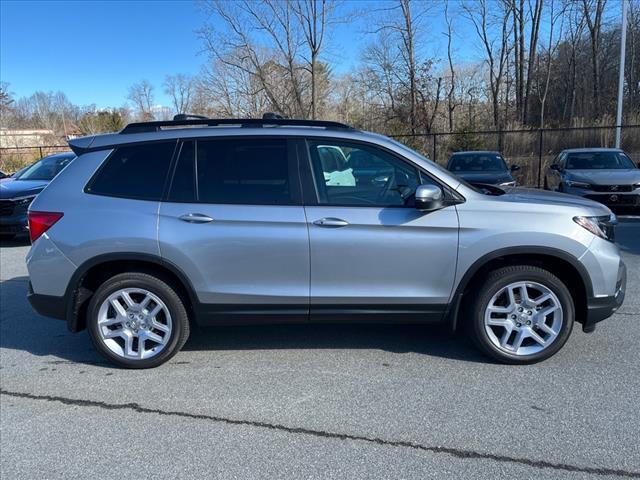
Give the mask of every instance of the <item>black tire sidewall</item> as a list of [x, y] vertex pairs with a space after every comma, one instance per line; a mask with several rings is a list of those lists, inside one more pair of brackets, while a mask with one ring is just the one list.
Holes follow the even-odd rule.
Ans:
[[[187, 339], [183, 337], [188, 334], [188, 317], [184, 305], [174, 290], [164, 282], [147, 274], [129, 273], [115, 276], [101, 285], [92, 297], [87, 310], [87, 328], [92, 341], [97, 350], [109, 360], [120, 367], [129, 368], [151, 368], [164, 363], [177, 353]], [[147, 290], [156, 295], [163, 301], [169, 310], [172, 321], [172, 329], [169, 342], [160, 353], [148, 359], [138, 360], [125, 359], [112, 352], [101, 340], [98, 330], [97, 317], [100, 306], [109, 295], [122, 288], [141, 288]]]
[[[483, 351], [495, 359], [505, 363], [524, 364], [539, 362], [552, 356], [562, 348], [570, 336], [575, 318], [575, 309], [572, 297], [564, 283], [548, 271], [535, 267], [508, 267], [496, 271], [489, 275], [485, 284], [480, 290], [473, 307], [472, 326], [474, 340]], [[507, 353], [494, 346], [485, 330], [484, 321], [484, 314], [490, 300], [500, 289], [512, 283], [520, 281], [530, 281], [542, 284], [551, 290], [559, 298], [563, 311], [563, 322], [560, 332], [551, 346], [535, 354], [523, 356], [519, 356]]]

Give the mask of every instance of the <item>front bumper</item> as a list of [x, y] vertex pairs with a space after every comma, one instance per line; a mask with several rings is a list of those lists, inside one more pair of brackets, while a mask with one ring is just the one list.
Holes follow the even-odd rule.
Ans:
[[610, 208], [640, 209], [640, 191], [637, 189], [626, 192], [619, 192], [615, 191], [603, 192], [595, 191], [592, 189], [586, 189], [574, 187], [564, 187], [563, 192], [574, 195], [583, 197], [603, 204]]
[[588, 299], [587, 304], [587, 315], [583, 324], [583, 332], [594, 332], [596, 324], [612, 316], [619, 308], [623, 303], [626, 289], [627, 275], [626, 265], [621, 260], [618, 275], [618, 279], [616, 285], [616, 291], [614, 295], [605, 297], [596, 297]]
[[5, 234], [17, 234], [29, 231], [28, 230], [28, 221], [26, 211], [24, 213], [16, 214], [8, 216], [0, 216], [0, 233]]

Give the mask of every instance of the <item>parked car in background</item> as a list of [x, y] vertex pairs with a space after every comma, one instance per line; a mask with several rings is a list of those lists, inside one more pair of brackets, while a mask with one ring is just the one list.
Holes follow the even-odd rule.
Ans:
[[9, 177], [10, 175], [0, 170], [0, 179], [3, 179]]
[[508, 167], [503, 157], [499, 152], [491, 151], [465, 151], [452, 154], [447, 165], [447, 169], [459, 177], [471, 184], [489, 184], [504, 187], [510, 187], [518, 185], [515, 179], [511, 173], [520, 170], [519, 165], [512, 165]]
[[71, 139], [69, 144], [78, 156], [28, 207], [32, 246], [27, 256], [30, 303], [40, 314], [65, 319], [71, 332], [87, 329], [96, 348], [112, 362], [127, 368], [147, 368], [165, 363], [185, 344], [192, 324], [209, 325], [273, 322], [446, 322], [451, 329], [464, 328], [483, 352], [505, 363], [531, 363], [550, 357], [564, 345], [576, 321], [589, 333], [623, 303], [627, 272], [614, 239], [615, 216], [604, 205], [584, 199], [540, 190], [477, 189], [399, 142], [334, 122], [276, 119], [188, 119], [131, 124], [118, 133]]
[[640, 211], [640, 170], [623, 150], [608, 148], [582, 148], [580, 149], [568, 149], [561, 152], [552, 162], [545, 173], [544, 184], [545, 189], [554, 190], [584, 197], [604, 204], [610, 207], [631, 210], [635, 212]]
[[20, 233], [27, 231], [27, 210], [32, 201], [48, 184], [75, 156], [71, 151], [48, 156], [23, 169], [0, 183], [0, 238], [11, 238]]

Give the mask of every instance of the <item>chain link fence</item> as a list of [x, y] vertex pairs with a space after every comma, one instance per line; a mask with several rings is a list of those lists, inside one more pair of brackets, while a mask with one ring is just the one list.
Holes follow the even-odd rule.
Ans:
[[[603, 147], [611, 148], [615, 146], [616, 127], [606, 127], [586, 127], [526, 130], [476, 131], [449, 133], [435, 133], [392, 135], [392, 137], [410, 146], [445, 167], [451, 154], [456, 151], [475, 150], [501, 151], [508, 164], [517, 164], [522, 168], [514, 174], [520, 185], [538, 187], [542, 185], [545, 169], [561, 150], [572, 148]], [[628, 125], [621, 128], [621, 147], [636, 163], [640, 162], [640, 125]]]
[[[520, 185], [536, 187], [541, 187], [545, 169], [558, 153], [567, 148], [601, 147], [614, 147], [615, 141], [616, 127], [586, 127], [526, 130], [476, 131], [449, 133], [432, 133], [391, 135], [396, 139], [419, 151], [426, 156], [445, 166], [451, 154], [456, 151], [473, 150], [488, 150], [501, 152], [509, 164], [517, 164], [522, 168], [514, 174]], [[0, 148], [0, 170], [6, 173], [12, 173], [44, 156], [69, 150], [68, 145], [44, 145], [33, 147], [14, 147]], [[621, 128], [621, 147], [636, 163], [640, 161], [640, 125], [628, 125]]]

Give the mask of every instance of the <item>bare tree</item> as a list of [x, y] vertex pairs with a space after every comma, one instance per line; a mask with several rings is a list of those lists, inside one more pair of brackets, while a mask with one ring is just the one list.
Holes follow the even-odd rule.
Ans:
[[606, 4], [606, 0], [582, 0], [583, 12], [586, 23], [590, 34], [591, 52], [593, 91], [593, 97], [594, 114], [597, 119], [600, 115], [600, 66], [599, 55], [602, 20], [604, 10]]
[[449, 132], [452, 132], [454, 127], [454, 112], [457, 105], [454, 95], [455, 91], [456, 83], [455, 71], [452, 54], [452, 30], [453, 32], [452, 20], [449, 14], [449, 0], [446, 0], [444, 13], [445, 15], [445, 20], [447, 27], [447, 31], [445, 34], [447, 38], [447, 55], [449, 70], [449, 86], [447, 94], [447, 102], [448, 122]]
[[191, 76], [183, 74], [178, 74], [174, 75], [166, 75], [164, 83], [164, 92], [171, 97], [175, 113], [185, 113], [190, 112], [194, 83]]
[[[540, 105], [540, 115], [539, 124], [540, 128], [544, 128], [545, 124], [545, 108], [548, 95], [552, 69], [552, 64], [554, 59], [562, 37], [564, 14], [566, 5], [562, 5], [558, 8], [556, 0], [547, 0], [549, 7], [548, 43], [547, 44], [545, 58], [545, 64], [541, 83], [538, 87], [538, 94]], [[556, 25], [560, 20], [560, 31], [555, 39], [554, 36]]]
[[324, 43], [326, 33], [328, 28], [340, 21], [335, 15], [336, 9], [336, 4], [335, 0], [297, 0], [291, 4], [302, 29], [305, 45], [309, 52], [306, 58], [307, 70], [310, 75], [311, 89], [310, 115], [312, 119], [316, 119], [318, 111], [318, 85], [319, 81], [318, 66], [318, 62]]
[[[500, 94], [506, 70], [507, 59], [511, 48], [508, 41], [511, 34], [509, 23], [511, 5], [503, 1], [498, 2], [497, 13], [490, 19], [489, 0], [479, 0], [472, 4], [464, 2], [463, 7], [477, 34], [481, 41], [485, 51], [489, 74], [493, 114], [493, 123], [495, 128], [501, 129], [503, 124], [500, 112]], [[489, 24], [497, 25], [496, 32], [490, 32]]]
[[153, 104], [154, 102], [153, 87], [147, 80], [142, 80], [142, 81], [131, 86], [129, 89], [127, 98], [133, 103], [138, 112], [139, 117], [144, 121], [153, 120], [154, 117], [152, 111]]

